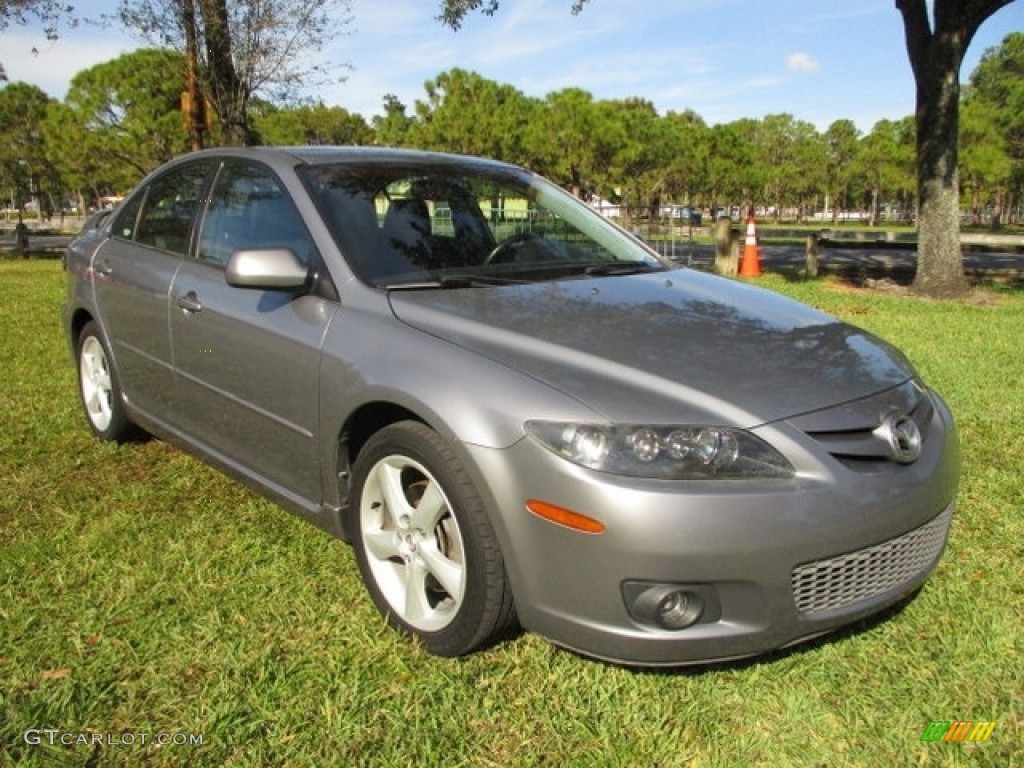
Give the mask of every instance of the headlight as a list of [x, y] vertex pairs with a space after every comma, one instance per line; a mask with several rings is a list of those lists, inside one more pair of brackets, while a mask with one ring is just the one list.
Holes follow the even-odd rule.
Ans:
[[545, 447], [571, 462], [594, 470], [628, 476], [677, 480], [710, 479], [786, 478], [794, 476], [794, 469], [785, 457], [766, 442], [744, 430], [726, 427], [695, 425], [658, 425], [596, 424], [538, 421], [530, 421], [525, 424], [527, 433]]

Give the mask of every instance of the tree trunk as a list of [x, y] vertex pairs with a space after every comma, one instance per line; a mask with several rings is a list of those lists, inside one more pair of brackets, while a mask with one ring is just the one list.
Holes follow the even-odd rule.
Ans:
[[226, 0], [200, 0], [200, 7], [203, 18], [209, 85], [208, 91], [211, 96], [221, 123], [223, 144], [234, 146], [246, 145], [250, 139], [246, 112], [248, 96], [234, 66]]
[[197, 59], [197, 37], [195, 0], [182, 0], [182, 25], [185, 32], [186, 58], [186, 79], [185, 118], [192, 150], [201, 150], [204, 144], [205, 122], [202, 115], [203, 95], [199, 86]]
[[903, 17], [908, 54], [916, 85], [916, 125], [919, 214], [918, 219], [918, 265], [913, 287], [916, 292], [935, 297], [964, 295], [970, 289], [964, 274], [959, 239], [958, 135], [959, 73], [964, 54], [980, 23], [1013, 0], [930, 0], [935, 23], [933, 33], [927, 0], [894, 0]]
[[923, 76], [919, 78], [916, 115], [917, 121], [918, 184], [920, 204], [918, 227], [918, 265], [913, 287], [916, 292], [931, 296], [954, 296], [966, 294], [970, 289], [964, 274], [959, 238], [958, 116], [959, 102], [959, 69], [963, 51], [955, 51], [956, 41], [938, 38], [933, 40], [933, 48], [946, 50], [934, 51], [920, 67]]

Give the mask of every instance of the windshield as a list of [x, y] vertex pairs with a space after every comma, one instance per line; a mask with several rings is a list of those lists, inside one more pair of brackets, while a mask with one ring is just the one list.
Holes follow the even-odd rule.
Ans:
[[648, 248], [557, 187], [529, 173], [472, 166], [344, 165], [307, 167], [301, 172], [329, 229], [354, 271], [365, 283], [381, 287], [457, 287], [574, 278], [657, 270], [666, 268]]

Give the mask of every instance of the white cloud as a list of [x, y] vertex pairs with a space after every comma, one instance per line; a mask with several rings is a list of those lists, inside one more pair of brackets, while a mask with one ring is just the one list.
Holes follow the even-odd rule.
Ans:
[[786, 62], [788, 70], [795, 72], [817, 72], [820, 68], [820, 62], [808, 53], [796, 52], [788, 56]]

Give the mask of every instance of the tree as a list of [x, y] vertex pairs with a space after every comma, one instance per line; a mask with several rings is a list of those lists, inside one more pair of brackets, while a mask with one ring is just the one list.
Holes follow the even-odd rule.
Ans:
[[708, 201], [713, 213], [717, 211], [720, 203], [728, 205], [749, 200], [751, 181], [757, 178], [754, 170], [755, 148], [752, 140], [754, 123], [749, 118], [725, 124], [712, 125], [709, 134], [708, 151], [706, 157], [707, 167], [706, 172]]
[[396, 95], [388, 93], [382, 98], [384, 114], [372, 117], [372, 126], [378, 143], [387, 146], [400, 147], [409, 145], [412, 131], [415, 125], [415, 120], [406, 113], [406, 105], [402, 103]]
[[[1014, 0], [894, 0], [904, 22], [907, 50], [916, 85], [917, 165], [919, 208], [918, 268], [913, 287], [918, 293], [935, 296], [960, 295], [968, 290], [959, 248], [958, 137], [959, 73], [964, 54], [981, 23]], [[442, 0], [439, 20], [457, 30], [466, 14], [476, 10], [493, 15], [498, 8], [500, 0]], [[575, 0], [571, 9], [577, 13], [588, 0]]]
[[928, 0], [894, 0], [904, 22], [907, 50], [916, 85], [916, 134], [919, 211], [918, 226], [918, 266], [913, 288], [919, 293], [935, 297], [961, 295], [970, 290], [964, 274], [959, 242], [959, 186], [958, 163], [959, 113], [959, 73], [964, 54], [981, 23], [1013, 0], [931, 0], [932, 12], [930, 17]]
[[766, 176], [765, 199], [775, 210], [776, 222], [780, 219], [787, 204], [797, 205], [801, 212], [807, 197], [813, 194], [823, 180], [821, 172], [825, 165], [825, 148], [812, 124], [794, 119], [790, 114], [767, 115], [759, 124], [755, 139], [759, 155], [759, 164], [764, 170]]
[[333, 65], [316, 63], [309, 54], [322, 48], [324, 43], [341, 34], [350, 21], [351, 0], [119, 0], [117, 19], [128, 29], [154, 44], [173, 47], [185, 54], [185, 62], [194, 61], [205, 99], [209, 100], [218, 117], [222, 142], [228, 144], [248, 144], [256, 138], [250, 133], [247, 112], [250, 98], [264, 92], [273, 100], [287, 101], [293, 98], [296, 90], [336, 78]]
[[607, 162], [604, 178], [606, 188], [615, 184], [627, 215], [631, 207], [641, 206], [656, 213], [668, 174], [668, 158], [664, 151], [667, 143], [662, 140], [662, 124], [653, 103], [639, 98], [598, 102], [598, 111], [603, 117], [601, 122], [614, 132], [611, 140], [605, 139]]
[[987, 50], [971, 76], [966, 99], [981, 101], [996, 108], [995, 118], [996, 124], [1004, 136], [1012, 155], [1018, 159], [1024, 160], [1024, 32], [1009, 34], [998, 47]]
[[418, 141], [423, 148], [504, 159], [512, 162], [523, 161], [522, 139], [531, 109], [530, 100], [514, 87], [486, 79], [478, 74], [455, 68], [439, 75], [424, 85], [427, 96], [426, 101], [417, 101], [415, 106], [418, 123], [415, 130]]
[[602, 134], [599, 127], [600, 117], [591, 93], [578, 88], [569, 88], [548, 94], [539, 108], [535, 120], [527, 128], [528, 164], [580, 198], [589, 199], [594, 190], [597, 146]]
[[998, 229], [1001, 224], [1002, 211], [1006, 209], [1013, 166], [1004, 136], [998, 128], [998, 110], [990, 103], [976, 99], [965, 100], [961, 107], [960, 124], [961, 145], [960, 158], [960, 174], [963, 186], [968, 196], [968, 205], [974, 225], [982, 224], [984, 206], [993, 206], [991, 224], [993, 229]]
[[[493, 15], [499, 7], [499, 0], [442, 0], [441, 13], [438, 18], [444, 24], [455, 30], [459, 29], [466, 14], [476, 10], [480, 10], [487, 15]], [[573, 0], [572, 9], [573, 14], [578, 13], [589, 0]]]
[[30, 18], [34, 18], [43, 24], [48, 35], [55, 34], [57, 25], [61, 19], [69, 15], [73, 10], [72, 6], [58, 0], [1, 0], [0, 5], [0, 31], [4, 30], [10, 23], [27, 24]]
[[[184, 56], [172, 50], [141, 49], [79, 72], [72, 80], [65, 102], [69, 121], [62, 131], [66, 146], [74, 149], [74, 156], [69, 163], [76, 177], [86, 177], [90, 184], [101, 182], [123, 191], [131, 187], [138, 179], [163, 163], [188, 149], [186, 133], [180, 110], [180, 96], [185, 84]], [[87, 172], [82, 163], [89, 163]]]
[[[963, 104], [965, 128], [973, 140], [962, 142], [964, 156], [962, 166], [970, 176], [966, 182], [971, 185], [972, 201], [976, 211], [982, 196], [987, 191], [998, 212], [1018, 218], [1024, 191], [1024, 32], [1007, 35], [1000, 46], [987, 50], [971, 76]], [[993, 225], [998, 225], [999, 219], [993, 216]]]
[[53, 193], [52, 182], [55, 176], [52, 165], [44, 150], [44, 138], [40, 128], [44, 122], [50, 99], [44, 92], [35, 86], [24, 83], [12, 83], [0, 89], [0, 177], [11, 194], [21, 222], [26, 205], [30, 198], [42, 199], [45, 195]]
[[827, 172], [825, 177], [826, 201], [826, 213], [830, 205], [827, 197], [831, 197], [832, 223], [836, 223], [839, 209], [849, 207], [849, 194], [853, 179], [853, 173], [859, 148], [860, 134], [853, 121], [848, 119], [842, 119], [832, 122], [825, 133]]
[[913, 187], [914, 171], [914, 127], [910, 119], [902, 121], [881, 120], [874, 125], [871, 132], [859, 142], [857, 166], [862, 183], [863, 195], [860, 208], [867, 207], [870, 213], [870, 222], [872, 226], [876, 223], [880, 207], [887, 199], [896, 197], [908, 187]]
[[707, 125], [695, 111], [687, 110], [681, 113], [669, 112], [663, 119], [665, 128], [663, 140], [666, 157], [666, 174], [664, 189], [671, 202], [694, 203], [705, 189], [707, 180], [705, 176], [710, 135]]
[[373, 142], [373, 132], [362, 116], [350, 113], [341, 107], [328, 107], [321, 103], [282, 108], [268, 103], [255, 102], [252, 117], [254, 131], [262, 144], [279, 145], [367, 145]]

